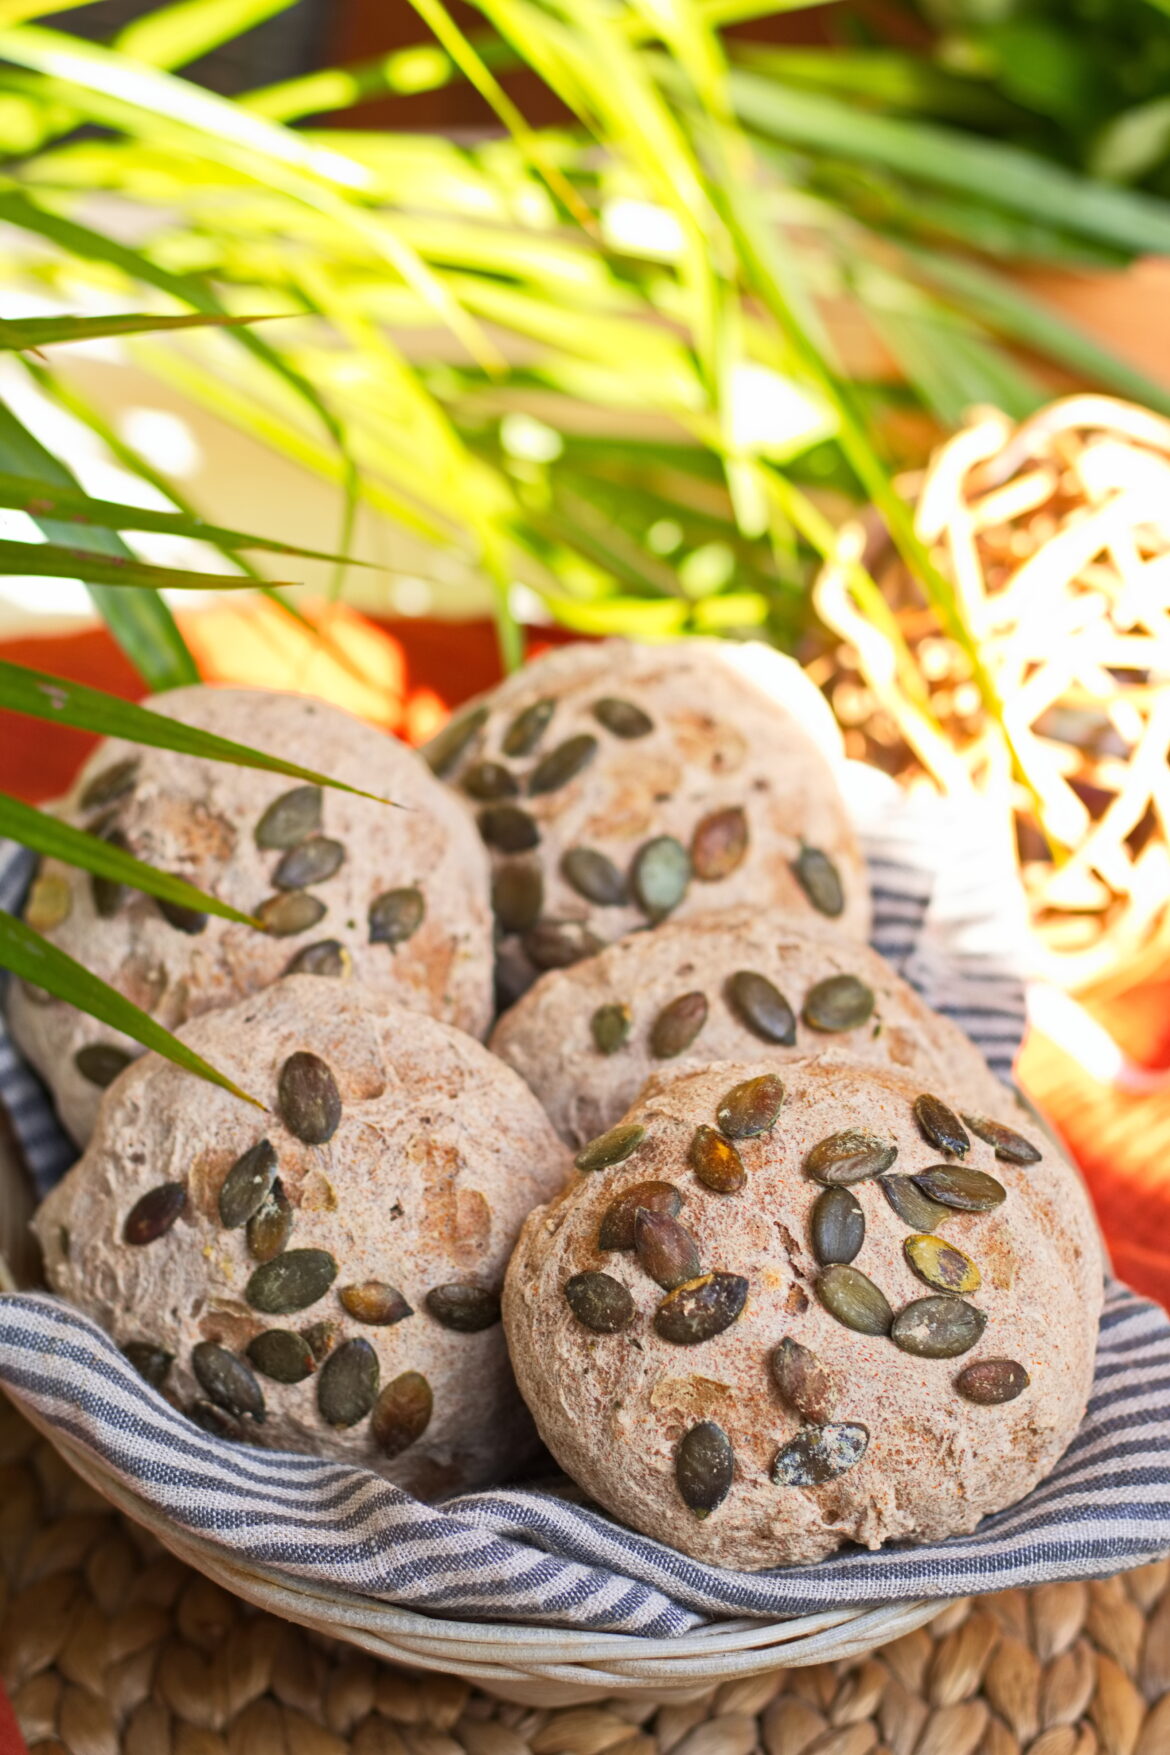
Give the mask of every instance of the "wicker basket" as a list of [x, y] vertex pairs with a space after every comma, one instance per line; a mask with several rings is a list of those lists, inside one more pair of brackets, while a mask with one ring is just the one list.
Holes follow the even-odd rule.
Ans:
[[[291, 1621], [347, 1641], [383, 1659], [412, 1668], [458, 1675], [508, 1700], [536, 1706], [566, 1705], [606, 1696], [685, 1697], [701, 1694], [720, 1682], [786, 1666], [818, 1664], [856, 1656], [920, 1627], [950, 1605], [946, 1600], [901, 1603], [880, 1609], [835, 1611], [781, 1621], [723, 1621], [668, 1640], [509, 1624], [468, 1622], [433, 1618], [370, 1598], [325, 1592], [272, 1570], [238, 1563], [220, 1547], [176, 1527], [129, 1489], [114, 1473], [44, 1422], [32, 1420], [80, 1476], [129, 1517], [148, 1529], [175, 1555], [239, 1597]], [[31, 1283], [26, 1224], [32, 1207], [24, 1173], [11, 1144], [0, 1133], [0, 1288]]]

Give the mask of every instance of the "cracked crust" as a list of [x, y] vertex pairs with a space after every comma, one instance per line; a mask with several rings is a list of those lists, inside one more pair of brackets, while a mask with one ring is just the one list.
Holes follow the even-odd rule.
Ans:
[[[761, 644], [696, 639], [660, 647], [618, 640], [569, 646], [545, 653], [458, 715], [486, 706], [488, 718], [444, 776], [475, 816], [483, 807], [463, 789], [468, 770], [485, 759], [508, 767], [521, 790], [506, 801], [528, 812], [540, 830], [539, 846], [523, 853], [491, 852], [496, 876], [517, 862], [538, 865], [543, 883], [542, 919], [581, 923], [604, 944], [647, 924], [647, 916], [632, 900], [604, 905], [589, 901], [564, 879], [561, 860], [573, 848], [597, 849], [627, 875], [638, 851], [656, 836], [673, 836], [689, 848], [697, 825], [716, 812], [742, 808], [748, 821], [748, 852], [730, 875], [704, 882], [694, 878], [673, 919], [745, 903], [806, 917], [813, 909], [791, 866], [805, 844], [823, 851], [838, 867], [845, 907], [833, 923], [840, 934], [864, 940], [870, 919], [865, 870], [836, 780], [843, 759], [839, 733], [824, 699], [793, 662]], [[539, 761], [570, 737], [596, 737], [597, 753], [574, 779], [550, 792], [528, 794], [528, 782]], [[539, 972], [525, 951], [522, 933], [503, 932], [498, 948], [501, 1003], [510, 1004]], [[518, 714], [543, 699], [555, 700], [555, 710], [531, 753], [510, 759], [501, 745]], [[603, 696], [633, 703], [648, 715], [654, 728], [646, 735], [623, 739], [598, 722], [592, 708]]]
[[[429, 1498], [508, 1478], [533, 1447], [533, 1432], [514, 1385], [499, 1322], [477, 1333], [457, 1333], [437, 1323], [423, 1303], [428, 1289], [458, 1280], [497, 1290], [522, 1220], [535, 1203], [558, 1192], [568, 1169], [567, 1156], [523, 1082], [469, 1036], [361, 988], [298, 975], [184, 1028], [181, 1038], [273, 1108], [280, 1067], [298, 1049], [318, 1053], [335, 1075], [342, 1101], [342, 1120], [328, 1145], [305, 1146], [279, 1120], [149, 1054], [125, 1072], [107, 1094], [85, 1156], [44, 1202], [35, 1221], [52, 1287], [100, 1323], [120, 1344], [145, 1340], [176, 1355], [165, 1389], [184, 1407], [202, 1394], [190, 1367], [191, 1349], [210, 1340], [238, 1353], [264, 1329], [302, 1329], [326, 1319], [340, 1324], [341, 1339], [364, 1338], [378, 1352], [383, 1386], [406, 1370], [428, 1377], [435, 1409], [425, 1435], [394, 1462], [379, 1454], [365, 1421], [346, 1432], [327, 1428], [316, 1410], [317, 1378], [286, 1386], [261, 1377], [268, 1419], [245, 1433], [264, 1446], [344, 1458]], [[218, 1217], [219, 1190], [233, 1162], [262, 1138], [270, 1139], [294, 1218], [289, 1247], [327, 1249], [340, 1268], [332, 1289], [300, 1313], [264, 1317], [249, 1306], [243, 1293], [255, 1265], [242, 1230], [225, 1230]], [[170, 1180], [186, 1184], [188, 1205], [167, 1235], [139, 1248], [121, 1240], [126, 1215], [144, 1193]], [[397, 1286], [414, 1313], [389, 1328], [358, 1323], [340, 1305], [338, 1289], [372, 1279]]]
[[[650, 1075], [725, 1060], [766, 1056], [782, 1063], [832, 1047], [874, 1064], [910, 1071], [947, 1089], [963, 1089], [966, 1107], [1010, 1115], [1016, 1106], [969, 1039], [952, 1023], [934, 1013], [877, 953], [842, 936], [834, 924], [809, 913], [793, 918], [780, 911], [743, 907], [665, 924], [651, 933], [633, 934], [579, 964], [545, 974], [499, 1022], [489, 1042], [493, 1051], [519, 1072], [542, 1103], [561, 1137], [576, 1147], [618, 1122]], [[727, 1001], [727, 980], [740, 969], [763, 973], [786, 998], [797, 1017], [795, 1047], [765, 1044], [743, 1024]], [[830, 1036], [810, 1028], [799, 1015], [812, 984], [839, 974], [853, 974], [872, 988], [877, 1000], [873, 1016], [858, 1028]], [[707, 1019], [691, 1047], [676, 1060], [655, 1059], [649, 1042], [653, 1023], [663, 1006], [690, 990], [703, 992], [709, 1001]], [[593, 1039], [592, 1020], [600, 1006], [627, 1003], [633, 1016], [628, 1041], [614, 1053], [602, 1054]]]
[[[328, 906], [319, 922], [293, 937], [276, 937], [211, 916], [195, 935], [175, 929], [146, 894], [127, 894], [110, 919], [96, 913], [89, 876], [55, 860], [43, 861], [42, 876], [67, 887], [68, 917], [46, 932], [50, 939], [171, 1030], [201, 1013], [232, 1003], [278, 979], [298, 950], [323, 939], [338, 939], [349, 954], [357, 978], [402, 1003], [482, 1036], [490, 1023], [492, 964], [488, 869], [483, 849], [464, 814], [415, 754], [391, 737], [310, 696], [200, 686], [172, 691], [145, 703], [160, 714], [273, 753], [410, 807], [403, 811], [329, 788], [323, 792], [321, 833], [343, 843], [347, 854], [338, 872], [309, 891]], [[248, 913], [274, 893], [273, 873], [281, 854], [257, 848], [253, 829], [267, 806], [299, 783], [281, 776], [109, 739], [90, 756], [59, 810], [64, 819], [86, 829], [119, 829], [133, 853]], [[134, 1056], [139, 1044], [63, 1003], [35, 997], [14, 981], [9, 1004], [14, 1037], [52, 1090], [62, 1122], [81, 1145], [91, 1134], [102, 1092], [76, 1069], [73, 1056], [88, 1043], [109, 1043]], [[366, 910], [382, 891], [410, 886], [423, 890], [427, 914], [414, 936], [394, 949], [370, 942]], [[139, 761], [134, 788], [105, 808], [82, 808], [80, 800], [95, 776], [132, 757]]]
[[[739, 1143], [749, 1180], [741, 1195], [719, 1195], [698, 1184], [686, 1156], [697, 1124], [714, 1125], [719, 1100], [738, 1081], [777, 1069], [774, 1061], [727, 1064], [656, 1078], [628, 1114], [647, 1129], [644, 1143], [617, 1168], [576, 1177], [557, 1201], [529, 1216], [505, 1282], [504, 1316], [514, 1369], [542, 1437], [564, 1469], [606, 1510], [640, 1531], [707, 1562], [749, 1570], [819, 1560], [847, 1542], [930, 1541], [972, 1530], [983, 1517], [1020, 1499], [1054, 1466], [1081, 1421], [1091, 1384], [1102, 1284], [1099, 1244], [1087, 1196], [1071, 1168], [1006, 1103], [997, 1115], [1043, 1147], [1043, 1161], [1027, 1170], [996, 1162], [990, 1146], [974, 1139], [966, 1163], [994, 1174], [1008, 1192], [1005, 1204], [988, 1214], [954, 1214], [940, 1232], [980, 1264], [984, 1283], [969, 1299], [989, 1317], [983, 1338], [962, 1359], [923, 1359], [842, 1326], [818, 1302], [808, 1220], [819, 1189], [801, 1170], [810, 1146], [845, 1127], [866, 1126], [898, 1142], [897, 1171], [922, 1170], [940, 1158], [918, 1133], [911, 1107], [922, 1085], [906, 1075], [829, 1053], [784, 1066], [785, 1102], [772, 1133]], [[696, 1346], [675, 1346], [657, 1336], [651, 1319], [664, 1294], [627, 1252], [597, 1249], [599, 1220], [614, 1196], [647, 1177], [674, 1181], [685, 1198], [679, 1217], [697, 1239], [704, 1268], [745, 1275], [750, 1285], [744, 1313], [728, 1329]], [[772, 1385], [767, 1361], [785, 1335], [812, 1349], [829, 1372], [837, 1396], [834, 1418], [867, 1427], [869, 1448], [853, 1469], [820, 1487], [776, 1486], [769, 1478], [775, 1455], [801, 1428]], [[911, 1271], [902, 1249], [910, 1230], [869, 1180], [853, 1186], [868, 1228], [855, 1264], [884, 1290], [895, 1310], [930, 1291]], [[686, 1429], [703, 1418], [719, 1423], [733, 1442], [736, 1473], [727, 1499], [702, 1522], [682, 1504], [675, 1481], [675, 1450]], [[570, 1314], [562, 1288], [571, 1274], [600, 1270], [621, 1281], [633, 1298], [636, 1316], [622, 1334], [592, 1334]], [[1016, 1401], [978, 1407], [957, 1395], [952, 1380], [966, 1363], [1004, 1355], [1024, 1363], [1032, 1384]]]

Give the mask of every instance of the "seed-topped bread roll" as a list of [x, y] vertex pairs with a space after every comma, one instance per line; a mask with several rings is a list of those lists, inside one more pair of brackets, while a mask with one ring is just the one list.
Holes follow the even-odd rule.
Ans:
[[564, 1469], [604, 1508], [638, 1530], [707, 1562], [746, 1570], [819, 1560], [847, 1542], [929, 1541], [972, 1530], [983, 1517], [1022, 1498], [1054, 1465], [1080, 1423], [1089, 1393], [1102, 1291], [1101, 1257], [1089, 1204], [1078, 1179], [1043, 1140], [1003, 1111], [964, 1120], [919, 1078], [831, 1053], [777, 1067], [774, 1062], [725, 1063], [653, 1080], [622, 1122], [578, 1155], [579, 1176], [554, 1203], [530, 1215], [508, 1270], [503, 1313], [516, 1376], [544, 1440]]
[[492, 854], [501, 1004], [510, 1004], [542, 970], [567, 966], [637, 927], [742, 903], [831, 919], [843, 935], [865, 938], [869, 904], [862, 864], [835, 778], [842, 746], [827, 704], [794, 663], [764, 646], [702, 640], [652, 647], [612, 640], [548, 652], [460, 714], [424, 752], [434, 769], [463, 795]]
[[[31, 924], [169, 1029], [266, 986], [288, 969], [335, 977], [355, 976], [398, 1001], [482, 1036], [491, 1017], [492, 954], [487, 859], [465, 815], [412, 751], [377, 730], [310, 696], [192, 686], [150, 700], [157, 713], [290, 760], [407, 807], [399, 810], [366, 798], [223, 763], [107, 739], [87, 761], [61, 810], [65, 819], [263, 920], [265, 930], [178, 908], [46, 859], [25, 910]], [[64, 1125], [84, 1145], [92, 1128], [103, 1088], [139, 1049], [137, 1043], [37, 989], [13, 982], [10, 1009], [15, 1039], [52, 1089]]]
[[577, 1147], [618, 1121], [651, 1073], [715, 1061], [766, 1056], [782, 1062], [833, 1046], [868, 1062], [910, 1070], [929, 1084], [962, 1093], [968, 1106], [1014, 1111], [1015, 1101], [988, 1069], [978, 1050], [956, 1026], [934, 1013], [880, 956], [817, 916], [744, 906], [666, 924], [651, 932], [635, 933], [567, 969], [547, 973], [499, 1020], [490, 1048], [519, 1072], [537, 1096], [563, 1139]]
[[105, 1097], [94, 1136], [83, 1158], [40, 1208], [36, 1221], [51, 1285], [105, 1327], [152, 1382], [208, 1429], [271, 1447], [344, 1457], [429, 1498], [507, 1478], [533, 1446], [533, 1433], [509, 1370], [498, 1307], [505, 1264], [526, 1212], [561, 1187], [568, 1157], [523, 1082], [469, 1036], [357, 986], [294, 976], [235, 1006], [197, 1019], [181, 1038], [271, 1108], [268, 1114], [150, 1054], [123, 1073]]

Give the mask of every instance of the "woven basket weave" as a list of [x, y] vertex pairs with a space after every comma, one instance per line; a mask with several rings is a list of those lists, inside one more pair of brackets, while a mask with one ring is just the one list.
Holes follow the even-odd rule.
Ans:
[[[509, 1700], [543, 1706], [569, 1704], [612, 1694], [653, 1697], [701, 1692], [719, 1682], [775, 1669], [778, 1665], [826, 1663], [853, 1657], [921, 1626], [948, 1605], [939, 1601], [902, 1603], [878, 1610], [840, 1610], [778, 1622], [723, 1621], [668, 1640], [509, 1624], [474, 1623], [428, 1617], [369, 1598], [322, 1592], [300, 1581], [237, 1561], [219, 1546], [180, 1530], [124, 1485], [114, 1473], [47, 1426], [43, 1433], [83, 1479], [184, 1561], [241, 1598], [290, 1620], [410, 1667], [462, 1676]], [[0, 1287], [19, 1276], [3, 1262], [27, 1264], [26, 1229], [30, 1206], [14, 1149], [0, 1136]], [[27, 1265], [19, 1277], [27, 1283]]]

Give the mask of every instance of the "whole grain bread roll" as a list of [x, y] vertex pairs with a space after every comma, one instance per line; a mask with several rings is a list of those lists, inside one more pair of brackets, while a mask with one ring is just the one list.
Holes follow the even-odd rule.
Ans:
[[832, 1052], [782, 1066], [761, 1059], [656, 1077], [616, 1128], [583, 1151], [578, 1178], [527, 1220], [505, 1281], [504, 1318], [514, 1370], [542, 1437], [564, 1469], [601, 1507], [636, 1529], [705, 1562], [750, 1570], [819, 1560], [846, 1543], [926, 1542], [973, 1530], [982, 1518], [1022, 1498], [1055, 1464], [1081, 1422], [1090, 1388], [1102, 1291], [1101, 1254], [1089, 1203], [1077, 1177], [1034, 1128], [1019, 1127], [1010, 1111], [963, 1121], [919, 1078]]
[[507, 1478], [534, 1446], [534, 1434], [511, 1375], [498, 1311], [505, 1264], [527, 1211], [560, 1189], [568, 1157], [524, 1083], [469, 1036], [354, 984], [293, 976], [236, 1005], [193, 1021], [181, 1038], [270, 1109], [268, 1114], [150, 1054], [125, 1071], [106, 1094], [91, 1143], [82, 1159], [42, 1205], [35, 1221], [51, 1286], [109, 1330], [154, 1384], [207, 1428], [263, 1445], [357, 1462], [428, 1498]]
[[[146, 703], [161, 714], [308, 767], [407, 807], [402, 810], [334, 789], [300, 785], [287, 777], [109, 739], [92, 754], [60, 808], [63, 817], [266, 922], [266, 930], [178, 910], [53, 860], [45, 860], [26, 907], [26, 917], [51, 940], [168, 1028], [266, 987], [288, 969], [357, 979], [403, 1003], [482, 1036], [492, 1016], [492, 959], [488, 864], [482, 847], [462, 811], [412, 751], [376, 729], [310, 696], [199, 686], [172, 691]], [[51, 1088], [64, 1126], [81, 1145], [90, 1137], [103, 1087], [139, 1048], [136, 1042], [38, 990], [14, 981], [9, 1006], [15, 1040]]]
[[832, 920], [842, 935], [865, 939], [870, 907], [860, 854], [838, 789], [841, 740], [824, 699], [793, 662], [763, 645], [696, 639], [661, 647], [611, 640], [548, 651], [457, 716], [423, 753], [471, 810], [492, 856], [500, 1005], [511, 1004], [542, 970], [567, 966], [638, 927], [743, 903]]
[[766, 1057], [782, 1063], [832, 1046], [866, 1062], [911, 1071], [927, 1083], [963, 1093], [965, 1102], [979, 1110], [1016, 1106], [973, 1043], [950, 1021], [934, 1013], [874, 950], [841, 934], [834, 923], [807, 912], [797, 916], [743, 905], [726, 911], [668, 922], [649, 932], [634, 933], [570, 968], [548, 972], [501, 1018], [490, 1040], [491, 1049], [526, 1079], [563, 1139], [576, 1148], [618, 1121], [652, 1073], [724, 1060]]

